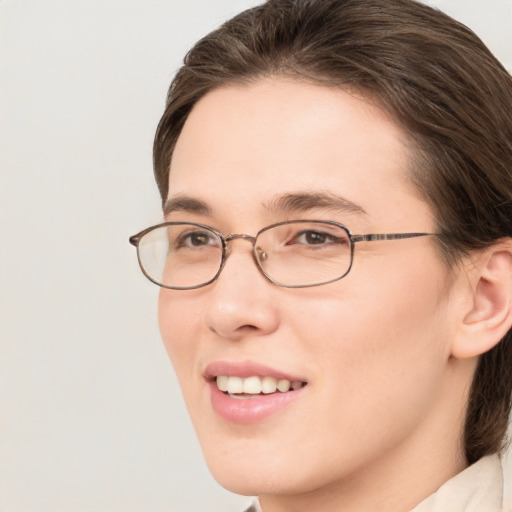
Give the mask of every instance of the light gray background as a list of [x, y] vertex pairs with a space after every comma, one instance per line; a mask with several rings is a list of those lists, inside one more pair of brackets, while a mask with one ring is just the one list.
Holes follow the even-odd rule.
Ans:
[[[137, 267], [134, 249], [127, 244], [128, 236], [159, 220], [159, 201], [151, 170], [151, 147], [154, 130], [162, 110], [166, 88], [183, 55], [194, 41], [234, 13], [259, 2], [248, 0], [0, 0], [0, 230], [1, 257], [0, 292], [0, 512], [77, 512], [88, 511], [157, 512], [238, 511], [248, 500], [218, 488], [206, 470], [156, 327], [156, 287], [143, 278]], [[431, 2], [474, 28], [504, 63], [512, 70], [512, 2], [508, 0], [440, 0]]]

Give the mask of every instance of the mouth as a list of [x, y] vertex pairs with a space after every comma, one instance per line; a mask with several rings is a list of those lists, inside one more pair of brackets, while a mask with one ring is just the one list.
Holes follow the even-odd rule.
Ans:
[[252, 424], [257, 423], [277, 414], [284, 414], [295, 402], [302, 401], [299, 397], [304, 396], [308, 383], [305, 379], [252, 361], [236, 362], [218, 361], [208, 365], [205, 369], [203, 375], [211, 391], [210, 398], [213, 411], [224, 420], [231, 423], [244, 424]]
[[299, 389], [306, 386], [306, 382], [298, 380], [291, 381], [287, 379], [279, 379], [272, 376], [253, 376], [247, 377], [220, 375], [214, 378], [218, 389], [227, 395], [231, 398], [240, 399], [248, 399], [255, 398], [261, 395], [269, 395], [277, 393], [285, 393]]

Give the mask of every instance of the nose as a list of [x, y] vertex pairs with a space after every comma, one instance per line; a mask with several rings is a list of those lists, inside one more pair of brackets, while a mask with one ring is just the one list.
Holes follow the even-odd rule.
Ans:
[[224, 267], [217, 280], [211, 284], [207, 294], [207, 304], [205, 316], [207, 328], [225, 339], [238, 340], [248, 335], [255, 336], [262, 336], [271, 333], [277, 329], [279, 322], [279, 317], [276, 299], [277, 287], [271, 283], [262, 275], [254, 261], [251, 250], [251, 245], [241, 240], [235, 243], [233, 239], [229, 256], [226, 261]]

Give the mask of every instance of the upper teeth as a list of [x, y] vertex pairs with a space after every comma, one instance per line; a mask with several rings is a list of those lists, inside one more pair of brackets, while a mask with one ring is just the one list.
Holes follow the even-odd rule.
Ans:
[[286, 392], [292, 389], [299, 389], [304, 384], [300, 381], [290, 381], [286, 379], [279, 380], [273, 377], [268, 376], [264, 377], [252, 376], [247, 378], [243, 378], [235, 376], [217, 376], [216, 382], [219, 389], [230, 394], [258, 394], [262, 393], [267, 394], [274, 393], [277, 389], [281, 392]]

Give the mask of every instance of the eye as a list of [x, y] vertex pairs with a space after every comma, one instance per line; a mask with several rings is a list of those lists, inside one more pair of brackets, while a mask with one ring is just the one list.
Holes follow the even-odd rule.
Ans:
[[346, 242], [343, 237], [336, 236], [336, 235], [314, 230], [303, 230], [295, 235], [288, 243], [287, 245], [297, 244], [308, 245], [318, 245], [316, 246], [331, 244], [338, 244]]
[[301, 233], [297, 238], [298, 243], [306, 243], [311, 245], [315, 245], [322, 244], [330, 240], [330, 236], [324, 233], [312, 231], [308, 231]]
[[183, 249], [181, 248], [190, 249], [199, 248], [211, 245], [219, 246], [219, 242], [215, 236], [211, 233], [207, 231], [193, 231], [189, 232], [183, 233], [176, 237], [172, 245], [176, 249]]

